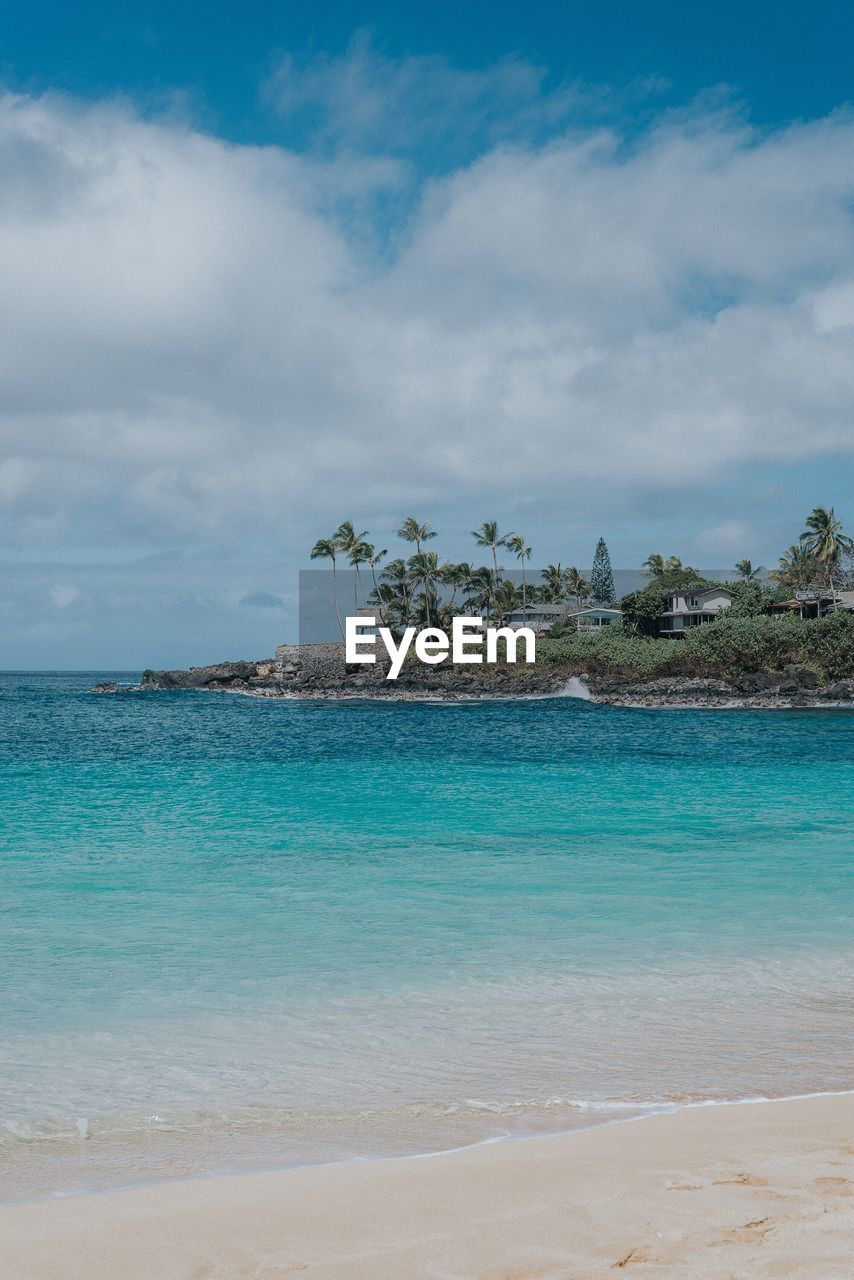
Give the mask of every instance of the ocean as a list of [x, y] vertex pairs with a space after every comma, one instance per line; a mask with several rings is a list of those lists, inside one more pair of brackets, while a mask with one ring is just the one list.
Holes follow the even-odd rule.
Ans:
[[7, 1199], [86, 1190], [190, 1174], [436, 1150], [500, 1137], [573, 1128], [691, 1103], [854, 1088], [854, 828], [851, 811], [854, 715], [845, 711], [648, 710], [606, 707], [569, 697], [478, 703], [314, 702], [200, 693], [88, 694], [95, 679], [137, 680], [139, 673], [0, 675], [0, 1195]]

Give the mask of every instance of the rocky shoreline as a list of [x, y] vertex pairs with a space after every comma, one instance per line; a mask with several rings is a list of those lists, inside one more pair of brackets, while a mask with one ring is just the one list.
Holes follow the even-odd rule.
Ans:
[[779, 673], [746, 673], [728, 680], [698, 677], [673, 677], [628, 681], [605, 677], [589, 681], [594, 700], [611, 705], [654, 708], [751, 708], [755, 709], [832, 708], [854, 708], [854, 679], [848, 678], [824, 684], [810, 682], [811, 672], [796, 670]]
[[140, 685], [141, 690], [200, 690], [237, 692], [269, 697], [336, 698], [370, 697], [387, 699], [524, 696], [558, 694], [567, 678], [554, 668], [500, 665], [455, 667], [449, 664], [429, 668], [415, 662], [406, 662], [397, 680], [387, 680], [388, 660], [371, 665], [346, 665], [343, 644], [279, 645], [274, 657], [256, 662], [232, 662], [180, 671], [145, 671]]
[[[386, 664], [347, 666], [342, 644], [279, 645], [273, 657], [259, 661], [228, 662], [176, 671], [145, 670], [139, 689], [145, 691], [194, 690], [237, 693], [268, 698], [350, 699], [363, 697], [393, 701], [436, 699], [447, 701], [480, 699], [573, 696], [608, 705], [649, 708], [795, 708], [854, 707], [854, 676], [823, 684], [812, 670], [792, 666], [780, 672], [748, 672], [725, 679], [706, 677], [644, 677], [620, 675], [592, 675], [557, 665], [435, 666], [407, 663], [396, 681], [386, 681]], [[117, 686], [105, 683], [92, 688], [97, 693], [124, 692]]]

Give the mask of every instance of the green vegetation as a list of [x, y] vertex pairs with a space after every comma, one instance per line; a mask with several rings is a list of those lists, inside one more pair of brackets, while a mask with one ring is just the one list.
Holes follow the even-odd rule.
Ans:
[[[579, 609], [589, 600], [591, 588], [579, 568], [550, 565], [538, 583], [529, 583], [526, 565], [534, 552], [521, 533], [500, 533], [497, 521], [489, 520], [471, 533], [477, 546], [490, 551], [491, 567], [442, 561], [437, 552], [425, 550], [423, 545], [438, 536], [432, 525], [407, 516], [397, 530], [397, 537], [416, 548], [413, 554], [384, 562], [388, 550], [377, 550], [368, 540], [367, 530], [357, 531], [351, 521], [343, 521], [332, 536], [316, 541], [310, 558], [331, 561], [332, 597], [342, 637], [343, 625], [338, 597], [338, 566], [344, 561], [354, 569], [354, 609], [362, 602], [377, 609], [382, 623], [398, 633], [408, 626], [448, 628], [454, 615], [477, 613], [500, 626], [515, 609], [537, 602], [560, 604]], [[521, 585], [503, 575], [498, 560], [498, 548], [506, 548], [521, 565]], [[366, 594], [359, 568], [370, 566], [372, 589]], [[613, 577], [609, 596], [613, 597]]]
[[[520, 606], [535, 603], [566, 605], [566, 615], [538, 645], [539, 661], [562, 664], [570, 672], [633, 677], [670, 676], [728, 677], [744, 672], [778, 672], [789, 666], [809, 667], [821, 681], [854, 673], [854, 614], [837, 611], [820, 618], [802, 619], [797, 612], [779, 613], [773, 607], [802, 591], [823, 594], [836, 610], [838, 589], [854, 585], [854, 540], [846, 535], [833, 508], [815, 507], [806, 520], [804, 534], [781, 555], [777, 569], [761, 580], [762, 569], [747, 559], [739, 560], [727, 585], [733, 603], [708, 625], [689, 627], [678, 641], [659, 636], [659, 620], [674, 593], [717, 586], [675, 555], [650, 554], [643, 566], [647, 585], [622, 597], [622, 623], [580, 631], [569, 615], [592, 602], [612, 604], [614, 595], [613, 575], [605, 539], [598, 539], [590, 580], [576, 567], [565, 568], [558, 562], [547, 566], [536, 581], [529, 581], [527, 567], [534, 552], [523, 536], [515, 532], [501, 533], [497, 522], [489, 519], [471, 533], [477, 547], [489, 552], [490, 565], [448, 562], [424, 546], [438, 536], [432, 525], [407, 516], [396, 532], [400, 539], [416, 549], [411, 555], [387, 560], [387, 550], [377, 550], [351, 521], [344, 521], [332, 536], [315, 543], [311, 559], [328, 559], [332, 566], [332, 597], [340, 624], [337, 569], [343, 561], [354, 569], [354, 600], [376, 608], [382, 623], [398, 633], [408, 625], [449, 627], [454, 615], [478, 613], [499, 626]], [[497, 554], [503, 547], [520, 563], [521, 586], [502, 572]], [[370, 567], [371, 587], [367, 592], [359, 572], [364, 565]]]
[[828, 509], [820, 506], [815, 508], [806, 521], [807, 528], [801, 536], [801, 549], [825, 570], [827, 585], [833, 591], [839, 564], [842, 554], [854, 550], [854, 540], [843, 533], [841, 521], [837, 519], [833, 508]]
[[604, 538], [600, 537], [596, 546], [590, 580], [591, 595], [596, 604], [607, 605], [615, 599], [615, 587], [609, 553]]
[[810, 668], [821, 682], [854, 674], [854, 614], [840, 613], [802, 622], [797, 616], [721, 617], [711, 624], [691, 629], [678, 644], [666, 639], [631, 634], [619, 627], [608, 627], [595, 637], [578, 631], [539, 640], [537, 658], [548, 663], [565, 665], [570, 672], [630, 677], [698, 676], [714, 678], [726, 678], [747, 672], [780, 672], [791, 666]]

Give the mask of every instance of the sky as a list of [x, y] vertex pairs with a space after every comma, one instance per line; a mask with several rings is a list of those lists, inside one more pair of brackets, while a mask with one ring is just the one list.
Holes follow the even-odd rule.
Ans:
[[534, 548], [532, 563], [590, 564], [597, 537], [606, 536], [614, 565], [631, 568], [656, 551], [713, 570], [745, 557], [772, 566], [816, 503], [834, 505], [854, 530], [854, 96], [850, 5], [622, 3], [496, 5], [186, 3], [30, 5], [5, 16], [0, 53], [0, 669], [137, 669], [265, 655], [297, 634], [297, 577], [313, 544], [347, 518], [395, 555], [404, 549], [393, 533], [404, 515], [432, 520], [441, 534], [434, 547], [453, 560], [476, 557], [470, 531], [487, 518], [523, 533]]

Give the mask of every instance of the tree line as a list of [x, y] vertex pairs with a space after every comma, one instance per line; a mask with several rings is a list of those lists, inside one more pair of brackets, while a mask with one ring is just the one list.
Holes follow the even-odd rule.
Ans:
[[[330, 537], [317, 540], [310, 558], [331, 561], [332, 597], [339, 626], [343, 630], [337, 573], [342, 564], [353, 570], [353, 609], [358, 610], [360, 599], [377, 611], [383, 625], [397, 631], [408, 625], [448, 627], [454, 615], [475, 612], [500, 626], [514, 610], [536, 604], [564, 604], [569, 608], [613, 604], [616, 595], [609, 553], [604, 538], [599, 537], [589, 577], [576, 566], [549, 565], [531, 582], [528, 569], [533, 552], [524, 535], [514, 532], [501, 533], [497, 522], [489, 519], [471, 533], [477, 548], [489, 553], [490, 564], [445, 561], [428, 545], [438, 536], [434, 527], [411, 516], [403, 520], [396, 535], [414, 549], [410, 555], [387, 559], [389, 551], [370, 542], [368, 530], [357, 530], [351, 521], [343, 521]], [[806, 519], [804, 533], [781, 556], [777, 568], [765, 575], [772, 586], [762, 584], [763, 569], [744, 558], [734, 566], [736, 581], [751, 589], [741, 593], [753, 612], [759, 604], [805, 589], [836, 591], [841, 584], [854, 576], [854, 540], [846, 534], [833, 507], [816, 506]], [[688, 586], [708, 585], [699, 572], [674, 555], [666, 558], [657, 552], [648, 556], [641, 570], [650, 581], [644, 591], [630, 593], [620, 601], [630, 625], [640, 622], [652, 623], [662, 594]], [[520, 564], [520, 582], [507, 576], [498, 561], [499, 550], [509, 552]]]
[[[784, 592], [810, 589], [834, 591], [851, 577], [854, 570], [854, 540], [844, 532], [842, 521], [831, 507], [816, 506], [806, 518], [805, 527], [797, 543], [790, 545], [781, 556], [777, 567], [767, 573], [767, 579]], [[684, 564], [678, 556], [671, 556], [666, 559], [660, 554], [653, 554], [643, 563], [642, 572], [654, 582], [668, 584], [671, 579], [677, 579], [675, 586], [690, 576], [699, 577], [698, 571]], [[763, 566], [754, 566], [749, 559], [742, 559], [734, 566], [738, 582], [756, 582], [762, 578]]]
[[[531, 582], [528, 567], [533, 551], [523, 534], [500, 531], [497, 521], [487, 520], [471, 534], [477, 547], [489, 553], [491, 564], [443, 561], [428, 545], [438, 534], [431, 524], [408, 516], [397, 529], [397, 536], [415, 549], [409, 556], [386, 559], [389, 551], [370, 542], [368, 530], [357, 530], [352, 521], [343, 521], [332, 535], [315, 542], [310, 559], [331, 561], [332, 596], [339, 627], [343, 630], [337, 570], [343, 563], [353, 570], [353, 608], [357, 612], [360, 599], [377, 610], [383, 624], [395, 630], [408, 626], [447, 626], [455, 614], [476, 613], [500, 626], [513, 611], [540, 603], [583, 606], [591, 600], [610, 602], [614, 597], [614, 584], [606, 543], [600, 537], [589, 578], [576, 567], [550, 564]], [[520, 567], [520, 583], [505, 575], [497, 555], [502, 548], [516, 558]]]

